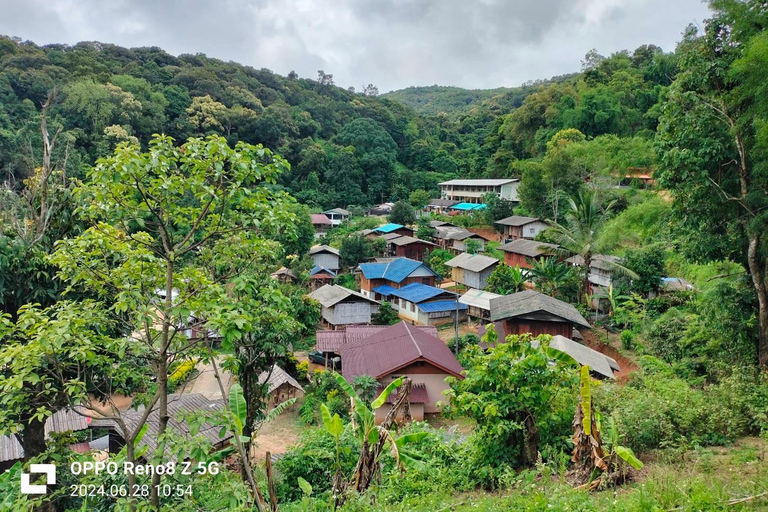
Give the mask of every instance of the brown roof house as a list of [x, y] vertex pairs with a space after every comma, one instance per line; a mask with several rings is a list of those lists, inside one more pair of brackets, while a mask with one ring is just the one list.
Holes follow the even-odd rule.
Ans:
[[468, 316], [482, 321], [486, 321], [490, 320], [490, 301], [503, 296], [501, 295], [478, 289], [469, 289], [466, 293], [459, 298], [459, 302], [466, 305], [468, 308]]
[[499, 339], [504, 339], [507, 335], [531, 333], [534, 337], [541, 334], [560, 335], [571, 339], [574, 328], [591, 328], [590, 324], [572, 305], [533, 290], [528, 290], [490, 300], [491, 320], [495, 323]]
[[552, 255], [558, 247], [557, 245], [525, 239], [519, 239], [500, 246], [499, 249], [504, 252], [504, 263], [512, 267], [532, 268], [531, 260]]
[[538, 218], [519, 216], [509, 216], [494, 223], [502, 227], [502, 232], [500, 238], [502, 242], [520, 239], [533, 239], [542, 231], [549, 227], [549, 223]]
[[290, 399], [303, 396], [304, 392], [303, 388], [295, 379], [276, 364], [271, 369], [261, 373], [258, 378], [261, 385], [268, 383], [268, 389], [269, 401], [268, 408], [271, 409], [284, 402]]
[[281, 283], [295, 283], [298, 279], [295, 273], [290, 269], [285, 267], [281, 267], [280, 269], [270, 275], [270, 277], [277, 280]]
[[498, 259], [492, 257], [476, 254], [462, 253], [445, 263], [447, 266], [452, 268], [452, 280], [457, 283], [464, 285], [470, 288], [481, 289], [486, 287], [488, 278], [500, 263]]
[[[409, 402], [413, 420], [422, 421], [425, 413], [435, 413], [441, 411], [438, 402], [445, 399], [442, 392], [449, 388], [444, 379], [449, 376], [463, 379], [463, 369], [446, 344], [439, 338], [405, 322], [400, 322], [363, 339], [342, 345], [339, 350], [341, 355], [343, 376], [351, 383], [356, 376], [367, 375], [376, 378], [383, 387], [401, 376], [408, 376], [412, 381], [412, 392]], [[379, 424], [389, 411], [396, 395], [376, 412], [376, 420]]]
[[434, 243], [409, 236], [399, 236], [388, 239], [387, 244], [391, 256], [408, 258], [414, 260], [421, 261], [433, 250], [437, 247]]
[[379, 310], [379, 302], [360, 293], [338, 285], [331, 285], [327, 284], [309, 294], [309, 297], [321, 303], [321, 320], [324, 326], [334, 329], [345, 325], [362, 324], [370, 324], [371, 316]]
[[315, 230], [315, 235], [314, 235], [316, 239], [325, 236], [326, 232], [332, 227], [332, 223], [330, 219], [324, 214], [310, 214], [312, 224]]
[[319, 266], [337, 273], [340, 267], [340, 251], [334, 248], [326, 245], [317, 245], [310, 248], [308, 253], [312, 258], [315, 266]]
[[[316, 350], [329, 353], [338, 353], [340, 348], [347, 343], [357, 342], [367, 338], [389, 327], [381, 325], [351, 325], [335, 330], [324, 330], [316, 332]], [[415, 328], [435, 337], [439, 336], [436, 326], [415, 326]]]

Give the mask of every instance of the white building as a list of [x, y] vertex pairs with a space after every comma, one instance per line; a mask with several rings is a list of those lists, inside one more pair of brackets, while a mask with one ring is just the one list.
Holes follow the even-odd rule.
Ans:
[[441, 199], [477, 204], [482, 203], [482, 197], [486, 194], [490, 192], [497, 194], [500, 198], [515, 202], [519, 201], [518, 196], [519, 179], [457, 179], [439, 183], [441, 190]]

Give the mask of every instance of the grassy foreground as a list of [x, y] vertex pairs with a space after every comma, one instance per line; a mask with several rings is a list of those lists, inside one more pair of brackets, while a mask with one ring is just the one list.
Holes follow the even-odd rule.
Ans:
[[575, 490], [566, 483], [564, 475], [547, 467], [519, 474], [507, 489], [494, 493], [477, 492], [453, 495], [448, 492], [410, 498], [396, 504], [382, 504], [372, 507], [367, 503], [347, 503], [343, 510], [427, 511], [539, 511], [543, 510], [572, 511], [702, 511], [768, 510], [768, 443], [758, 438], [744, 438], [728, 448], [718, 447], [683, 452], [672, 450], [655, 453], [631, 484], [590, 494]]

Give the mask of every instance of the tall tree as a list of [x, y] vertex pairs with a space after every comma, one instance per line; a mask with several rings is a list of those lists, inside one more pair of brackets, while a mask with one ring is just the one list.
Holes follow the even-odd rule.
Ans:
[[671, 87], [660, 123], [657, 139], [661, 160], [658, 176], [661, 185], [670, 188], [674, 198], [675, 225], [686, 241], [684, 248], [688, 256], [696, 260], [731, 258], [741, 263], [748, 269], [758, 301], [759, 336], [755, 344], [760, 367], [768, 370], [768, 186], [768, 75], [765, 64], [768, 53], [768, 10], [762, 1], [712, 0], [709, 5], [714, 14], [701, 33], [690, 27], [678, 49], [681, 72]]

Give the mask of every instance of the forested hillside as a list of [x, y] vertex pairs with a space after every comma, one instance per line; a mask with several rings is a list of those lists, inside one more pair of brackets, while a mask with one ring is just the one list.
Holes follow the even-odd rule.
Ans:
[[417, 112], [424, 115], [435, 115], [441, 113], [452, 113], [464, 110], [484, 100], [512, 91], [512, 88], [502, 87], [491, 89], [466, 89], [459, 87], [434, 85], [430, 86], [414, 86], [386, 93], [382, 96], [412, 108]]
[[[40, 109], [53, 91], [48, 123], [52, 132], [62, 129], [55, 151], [66, 155], [67, 174], [75, 177], [98, 158], [109, 154], [120, 141], [137, 140], [145, 145], [153, 133], [165, 133], [180, 141], [193, 135], [220, 134], [233, 142], [261, 143], [283, 155], [293, 166], [279, 181], [301, 201], [323, 207], [362, 205], [403, 198], [416, 189], [434, 190], [437, 182], [450, 177], [496, 177], [519, 176], [524, 172], [519, 160], [542, 157], [546, 143], [559, 129], [576, 128], [589, 138], [607, 135], [648, 139], [656, 128], [659, 98], [676, 74], [675, 56], [650, 45], [604, 58], [593, 53], [584, 73], [495, 95], [454, 116], [423, 116], [391, 99], [358, 94], [332, 85], [332, 77], [323, 73], [318, 80], [298, 78], [295, 73], [285, 76], [195, 54], [175, 57], [158, 48], [126, 48], [94, 42], [42, 46], [3, 37], [0, 42], [0, 167], [6, 179], [23, 180], [39, 163], [40, 153], [29, 148], [40, 147]], [[647, 165], [645, 154], [640, 159], [621, 162], [621, 166]], [[455, 89], [438, 88], [452, 96]]]

